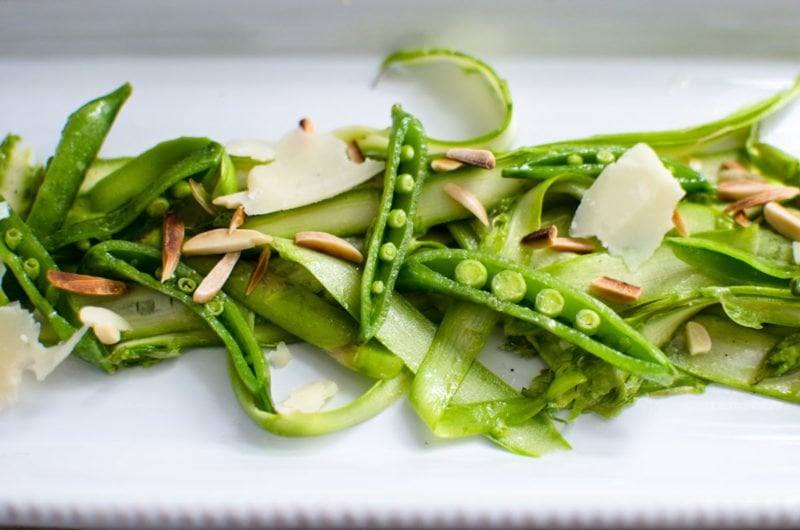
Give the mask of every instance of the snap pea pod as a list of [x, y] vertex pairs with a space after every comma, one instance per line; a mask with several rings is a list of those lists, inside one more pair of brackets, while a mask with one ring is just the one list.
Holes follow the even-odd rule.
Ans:
[[191, 288], [186, 285], [199, 285], [202, 280], [201, 275], [181, 262], [177, 268], [175, 278], [162, 283], [157, 279], [156, 270], [161, 266], [161, 250], [121, 240], [111, 240], [98, 244], [88, 250], [81, 263], [81, 268], [87, 272], [117, 277], [154, 290], [177, 300], [197, 315], [215, 332], [226, 347], [240, 377], [251, 393], [258, 397], [260, 406], [271, 413], [275, 410], [269, 393], [270, 385], [269, 371], [259, 346], [242, 313], [234, 302], [223, 291], [206, 304], [197, 304], [192, 299]]
[[[434, 250], [418, 253], [406, 260], [398, 280], [398, 285], [404, 288], [437, 292], [490, 307], [496, 311], [531, 323], [541, 327], [629, 373], [666, 385], [672, 381], [674, 374], [669, 362], [661, 351], [653, 346], [609, 308], [589, 295], [573, 289], [551, 276], [484, 253], [454, 250]], [[465, 263], [476, 263], [482, 266], [486, 274], [483, 282], [469, 285], [469, 277], [462, 279], [457, 269]], [[492, 286], [492, 293], [479, 288], [486, 284]]]
[[39, 237], [43, 237], [61, 228], [77, 194], [86, 171], [94, 160], [118, 112], [131, 93], [131, 86], [126, 84], [112, 92], [85, 104], [68, 118], [55, 154], [47, 166], [44, 178], [26, 220], [32, 231]]
[[383, 193], [377, 217], [370, 229], [367, 245], [367, 254], [360, 291], [361, 295], [361, 311], [359, 341], [365, 342], [374, 337], [386, 316], [397, 276], [414, 232], [414, 220], [419, 197], [427, 172], [426, 149], [424, 131], [419, 121], [395, 105], [392, 110], [393, 122], [383, 184]]
[[205, 138], [180, 138], [162, 143], [139, 156], [102, 180], [87, 193], [85, 200], [76, 205], [70, 216], [70, 222], [58, 230], [43, 236], [42, 241], [47, 248], [56, 249], [72, 243], [92, 238], [106, 239], [127, 227], [154, 201], [174, 185], [196, 175], [202, 175], [215, 170], [219, 165], [223, 150], [222, 146]]
[[[618, 159], [627, 149], [626, 147], [609, 145], [594, 146], [578, 145], [566, 145], [551, 149], [530, 148], [529, 156], [525, 156], [526, 149], [514, 153], [514, 159], [522, 162], [503, 168], [502, 177], [544, 180], [565, 172], [590, 177], [597, 177], [606, 166]], [[715, 193], [715, 187], [704, 175], [675, 161], [661, 157], [661, 161], [687, 193]]]
[[[244, 306], [303, 340], [327, 352], [342, 365], [375, 379], [389, 379], [397, 376], [405, 364], [375, 340], [362, 345], [357, 342], [358, 325], [350, 315], [303, 286], [291, 283], [281, 276], [269, 270], [251, 293], [246, 295], [247, 286], [254, 269], [253, 265], [241, 260], [236, 266], [226, 283], [225, 292]], [[199, 257], [187, 259], [186, 263], [201, 273], [207, 273], [217, 260]]]
[[[18, 215], [9, 209], [7, 203], [0, 203], [0, 208], [4, 208], [6, 216], [0, 219], [0, 258], [12, 274], [30, 302], [42, 316], [59, 341], [64, 341], [70, 338], [82, 324], [75, 313], [71, 311], [70, 301], [71, 295], [59, 292], [47, 281], [47, 270], [58, 270], [58, 266], [27, 225], [20, 219]], [[86, 361], [108, 372], [113, 372], [116, 368], [108, 357], [107, 350], [96, 338], [93, 333], [85, 333], [74, 349], [75, 354]]]

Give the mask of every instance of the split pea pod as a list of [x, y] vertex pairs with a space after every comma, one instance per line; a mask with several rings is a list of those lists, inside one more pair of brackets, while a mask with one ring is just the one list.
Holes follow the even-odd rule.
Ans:
[[[68, 340], [81, 325], [77, 312], [73, 311], [70, 302], [71, 295], [59, 291], [47, 280], [47, 270], [58, 270], [58, 266], [27, 225], [9, 208], [0, 220], [0, 259], [14, 277], [27, 298], [49, 325], [59, 342]], [[107, 349], [98, 341], [93, 333], [86, 333], [76, 345], [74, 353], [81, 358], [108, 372], [114, 371], [115, 367], [108, 357]], [[0, 207], [8, 207], [7, 203], [0, 203]]]
[[[502, 177], [545, 180], [564, 172], [592, 177], [598, 176], [606, 166], [618, 159], [628, 149], [620, 146], [586, 146], [576, 145], [551, 149], [529, 148], [513, 154], [514, 164], [503, 169]], [[687, 193], [714, 193], [714, 186], [700, 173], [675, 161], [662, 157], [661, 161]]]
[[569, 286], [547, 274], [481, 252], [446, 249], [421, 252], [406, 260], [397, 283], [404, 288], [445, 294], [489, 307], [496, 311], [536, 325], [629, 373], [663, 384], [670, 384], [675, 374], [668, 360], [660, 350], [649, 343], [612, 310], [594, 298]]
[[26, 221], [34, 233], [41, 237], [57, 230], [61, 227], [81, 185], [85, 173], [95, 158], [118, 112], [131, 93], [132, 88], [128, 83], [112, 92], [85, 104], [70, 116], [62, 132], [61, 139], [54, 155], [47, 166], [44, 178]]
[[397, 106], [392, 109], [393, 122], [388, 150], [383, 192], [377, 218], [372, 226], [367, 246], [367, 258], [360, 288], [361, 302], [359, 341], [365, 342], [374, 337], [386, 317], [395, 282], [414, 232], [414, 219], [422, 185], [426, 175], [426, 147], [424, 131], [420, 122]]

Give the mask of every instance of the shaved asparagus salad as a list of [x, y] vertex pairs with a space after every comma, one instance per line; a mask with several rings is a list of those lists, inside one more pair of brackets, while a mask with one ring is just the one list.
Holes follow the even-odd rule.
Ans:
[[[466, 54], [438, 49], [396, 52], [385, 60], [381, 70], [454, 67], [486, 84], [497, 117], [484, 135], [454, 141], [430, 138], [412, 108], [395, 104], [380, 127], [350, 126], [330, 132], [317, 131], [309, 118], [277, 141], [252, 140], [226, 144], [202, 137], [170, 138], [135, 156], [111, 160], [97, 154], [131, 91], [129, 84], [87, 103], [69, 116], [56, 151], [44, 166], [36, 162], [18, 137], [10, 133], [0, 145], [0, 258], [3, 265], [0, 317], [5, 342], [0, 353], [0, 408], [14, 403], [24, 370], [43, 378], [70, 354], [109, 372], [171, 361], [198, 346], [224, 346], [232, 389], [245, 412], [263, 429], [284, 436], [322, 435], [366, 421], [406, 395], [421, 419], [438, 436], [452, 438], [481, 435], [513, 453], [535, 456], [570, 447], [555, 426], [589, 412], [611, 418], [640, 397], [702, 391], [711, 382], [782, 400], [800, 403], [800, 214], [794, 201], [800, 195], [798, 159], [759, 138], [761, 124], [800, 94], [800, 83], [713, 122], [674, 131], [610, 134], [513, 149], [513, 106], [509, 88], [490, 66]], [[289, 344], [304, 341], [326, 352], [330, 359], [373, 382], [364, 394], [337, 409], [326, 404], [337, 391], [335, 381], [310, 381], [281, 402], [273, 398], [270, 380], [291, 357]], [[541, 364], [541, 370], [520, 392], [476, 360], [493, 334], [503, 333], [504, 348]]]

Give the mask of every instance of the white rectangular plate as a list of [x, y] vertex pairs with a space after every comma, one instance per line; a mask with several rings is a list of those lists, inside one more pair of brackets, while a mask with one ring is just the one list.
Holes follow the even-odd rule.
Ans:
[[[705, 394], [641, 400], [611, 421], [587, 415], [563, 429], [574, 450], [533, 459], [508, 454], [481, 439], [453, 442], [435, 441], [405, 402], [346, 432], [317, 439], [281, 439], [260, 430], [241, 412], [229, 387], [223, 350], [189, 352], [178, 360], [108, 376], [74, 359], [63, 364], [41, 385], [27, 379], [17, 405], [0, 414], [0, 524], [103, 526], [402, 525], [636, 526], [669, 525], [783, 526], [800, 523], [800, 459], [800, 407], [721, 388], [709, 388]], [[186, 52], [164, 56], [140, 46], [132, 54], [113, 47], [114, 37], [105, 36], [112, 53], [82, 53], [86, 47], [48, 59], [58, 40], [36, 46], [24, 40], [20, 53], [0, 56], [0, 132], [19, 132], [43, 159], [52, 152], [66, 116], [83, 102], [128, 80], [136, 87], [103, 148], [106, 156], [133, 154], [169, 137], [204, 134], [224, 142], [238, 138], [276, 138], [307, 115], [323, 130], [351, 124], [388, 126], [390, 105], [397, 100], [423, 117], [431, 132], [445, 137], [457, 129], [458, 120], [445, 114], [436, 99], [399, 86], [371, 87], [383, 51], [405, 40], [369, 35], [383, 45], [365, 50], [344, 46], [333, 55], [321, 52], [218, 55]], [[567, 57], [509, 54], [492, 47], [483, 57], [508, 80], [515, 99], [520, 145], [606, 132], [674, 128], [716, 118], [789, 84], [800, 69], [790, 60], [753, 57], [616, 53], [603, 58], [570, 53]], [[291, 367], [274, 372], [276, 398], [320, 373], [341, 381], [349, 397], [359, 384], [311, 348], [297, 347]], [[491, 365], [507, 377], [511, 360], [502, 356]], [[493, 19], [495, 35], [503, 26]]]

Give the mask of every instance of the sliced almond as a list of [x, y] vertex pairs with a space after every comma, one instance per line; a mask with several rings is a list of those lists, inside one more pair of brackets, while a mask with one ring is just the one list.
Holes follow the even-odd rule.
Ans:
[[764, 217], [768, 224], [776, 231], [782, 235], [794, 241], [800, 241], [800, 217], [791, 211], [776, 202], [770, 202], [765, 205], [763, 212]]
[[198, 304], [205, 303], [213, 299], [222, 289], [233, 270], [241, 254], [240, 252], [230, 252], [225, 254], [221, 260], [214, 266], [197, 287], [193, 293], [193, 301]]
[[119, 329], [107, 324], [98, 324], [91, 327], [97, 339], [104, 345], [113, 345], [119, 343], [121, 339], [121, 332]]
[[363, 260], [363, 256], [359, 250], [351, 244], [345, 240], [329, 233], [316, 231], [306, 231], [296, 233], [294, 237], [294, 243], [299, 246], [317, 251], [355, 263], [360, 264]]
[[316, 128], [314, 122], [308, 118], [302, 118], [299, 122], [299, 126], [303, 131], [307, 133], [312, 134], [316, 132]]
[[201, 184], [190, 178], [188, 182], [193, 197], [198, 204], [205, 211], [211, 215], [216, 215], [216, 211], [208, 200], [208, 195], [207, 193]]
[[245, 291], [245, 295], [249, 296], [257, 286], [263, 277], [267, 269], [271, 253], [269, 247], [265, 247], [262, 251], [255, 267], [252, 273]]
[[687, 348], [691, 356], [692, 355], [696, 355], [709, 353], [712, 348], [712, 340], [706, 328], [702, 325], [693, 321], [687, 322], [685, 327]]
[[771, 202], [789, 200], [794, 198], [800, 195], [800, 188], [794, 187], [772, 186], [770, 189], [745, 197], [727, 206], [723, 211], [726, 212], [735, 212], [745, 210], [752, 207], [764, 205]]
[[672, 221], [678, 233], [683, 237], [688, 237], [690, 234], [688, 229], [683, 218], [678, 210], [674, 210], [672, 218]]
[[248, 229], [237, 229], [231, 234], [227, 228], [219, 228], [210, 230], [199, 234], [186, 241], [183, 246], [183, 253], [187, 255], [197, 255], [220, 254], [244, 250], [271, 243], [272, 237], [256, 230]]
[[477, 196], [472, 192], [452, 182], [450, 182], [444, 185], [443, 189], [450, 197], [463, 206], [475, 216], [484, 226], [489, 226], [489, 220], [487, 211]]
[[357, 142], [354, 140], [349, 142], [347, 146], [347, 154], [349, 159], [353, 162], [357, 164], [361, 164], [365, 162], [365, 158]]
[[481, 149], [459, 148], [448, 149], [445, 155], [446, 157], [469, 165], [491, 169], [495, 168], [496, 162], [494, 154], [490, 151]]
[[85, 306], [80, 309], [79, 316], [80, 320], [86, 325], [91, 326], [96, 336], [101, 343], [108, 345], [117, 344], [121, 339], [121, 331], [128, 331], [132, 329], [131, 325], [122, 317], [116, 313], [106, 308], [93, 306]]
[[172, 277], [179, 263], [184, 238], [185, 228], [184, 223], [176, 213], [172, 212], [168, 212], [164, 218], [163, 231], [162, 264], [161, 283]]
[[127, 289], [126, 284], [122, 282], [105, 278], [61, 271], [51, 269], [47, 271], [47, 277], [49, 282], [57, 288], [69, 292], [79, 294], [99, 296], [116, 296], [124, 293]]
[[530, 233], [522, 237], [520, 243], [528, 247], [538, 249], [552, 246], [558, 232], [556, 226], [547, 226]]
[[746, 166], [737, 160], [733, 159], [725, 159], [720, 164], [720, 170], [729, 170], [733, 169], [740, 170], [747, 170]]
[[459, 168], [463, 166], [463, 162], [445, 157], [432, 160], [430, 164], [432, 170], [438, 173], [450, 172]]
[[763, 179], [757, 174], [743, 167], [741, 168], [721, 169], [716, 176], [719, 183], [742, 180], [753, 181], [763, 181]]
[[229, 224], [228, 233], [231, 234], [243, 224], [245, 220], [246, 216], [245, 210], [243, 206], [239, 206], [234, 213]]
[[550, 247], [550, 249], [563, 252], [571, 252], [577, 254], [588, 254], [596, 251], [596, 246], [592, 240], [582, 238], [560, 237], [555, 237]]
[[747, 215], [744, 211], [738, 211], [733, 215], [734, 220], [739, 226], [746, 227], [750, 226], [751, 222]]
[[756, 180], [749, 178], [742, 178], [738, 179], [721, 181], [718, 185], [718, 197], [723, 200], [738, 200], [775, 188], [775, 187], [763, 181]]
[[600, 297], [606, 299], [621, 302], [635, 302], [642, 296], [642, 288], [607, 276], [602, 276], [593, 281], [590, 286], [590, 291]]

